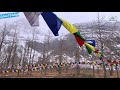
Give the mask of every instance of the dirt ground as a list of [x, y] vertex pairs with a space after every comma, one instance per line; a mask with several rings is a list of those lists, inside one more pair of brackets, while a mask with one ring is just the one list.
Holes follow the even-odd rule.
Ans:
[[[93, 70], [84, 69], [80, 70], [80, 72], [78, 76], [76, 76], [76, 72], [78, 72], [74, 69], [70, 69], [72, 70], [68, 70], [67, 72], [62, 70], [61, 74], [58, 73], [58, 71], [47, 71], [45, 75], [45, 72], [42, 72], [42, 73], [39, 71], [33, 71], [30, 73], [31, 72], [27, 73], [24, 73], [24, 75], [22, 71], [21, 73], [20, 71], [19, 76], [17, 72], [1, 73], [0, 75], [0, 78], [103, 78], [103, 74], [104, 74], [103, 70], [98, 71], [100, 72], [95, 71], [94, 73], [94, 77], [93, 74]], [[108, 70], [107, 73], [107, 78], [117, 78], [117, 74], [116, 71], [114, 71], [112, 76], [111, 77]], [[119, 74], [120, 76], [120, 71]]]

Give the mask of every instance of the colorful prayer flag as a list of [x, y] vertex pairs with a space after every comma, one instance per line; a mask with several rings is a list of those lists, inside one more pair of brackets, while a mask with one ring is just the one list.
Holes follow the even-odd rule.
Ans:
[[85, 45], [87, 49], [89, 54], [93, 53], [91, 52], [96, 50], [95, 49], [92, 45], [91, 45], [87, 43], [85, 43]]
[[55, 36], [58, 36], [58, 32], [61, 27], [62, 23], [63, 23], [54, 13], [50, 12], [44, 12], [41, 14], [42, 16], [46, 22], [48, 26], [51, 30]]
[[87, 43], [95, 47], [95, 40], [86, 40]]
[[82, 46], [84, 45], [84, 41], [85, 41], [82, 37], [79, 32], [75, 32], [77, 33], [74, 33], [74, 36], [79, 45]]
[[72, 34], [78, 32], [78, 30], [71, 24], [65, 20], [64, 20], [60, 18], [63, 23], [61, 24]]
[[39, 26], [39, 15], [43, 12], [24, 12], [24, 14], [32, 27], [35, 26]]

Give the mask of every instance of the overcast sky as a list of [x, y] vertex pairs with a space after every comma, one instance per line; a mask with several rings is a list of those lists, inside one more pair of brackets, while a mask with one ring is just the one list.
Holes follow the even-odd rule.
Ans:
[[[62, 18], [66, 20], [72, 24], [77, 23], [86, 22], [90, 22], [91, 21], [96, 20], [97, 16], [97, 12], [54, 12], [57, 16]], [[101, 18], [102, 17], [104, 16], [105, 18], [105, 20], [110, 20], [108, 19], [112, 16], [117, 16], [117, 20], [120, 21], [120, 12], [99, 12]], [[22, 19], [26, 19], [23, 13], [21, 11], [19, 14], [19, 17], [17, 17], [9, 19], [0, 19], [1, 24], [3, 22], [10, 22], [11, 23], [22, 18]], [[46, 32], [44, 33], [48, 32], [49, 29], [42, 17], [40, 14], [39, 18], [40, 16], [39, 20], [40, 22], [40, 26], [37, 28], [40, 28], [40, 30], [45, 30], [42, 32]], [[65, 34], [63, 35], [70, 33], [62, 26], [59, 32], [60, 36], [61, 34]], [[0, 14], [7, 13], [9, 12], [0, 12]]]

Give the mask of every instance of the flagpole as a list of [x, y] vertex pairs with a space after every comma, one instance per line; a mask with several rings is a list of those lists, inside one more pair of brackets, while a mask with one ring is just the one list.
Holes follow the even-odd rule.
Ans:
[[105, 79], [106, 77], [106, 72], [105, 63], [103, 59], [103, 44], [102, 39], [102, 35], [100, 27], [100, 19], [99, 15], [100, 16], [98, 11], [97, 15], [98, 13], [98, 26], [99, 34], [100, 38], [99, 36], [100, 42], [101, 47], [100, 45], [101, 49], [102, 55], [101, 57], [103, 64], [104, 76]]
[[78, 44], [76, 47], [76, 56], [75, 54], [76, 58], [76, 73], [77, 77], [79, 77], [79, 73], [80, 69], [79, 64], [79, 52], [80, 54], [79, 49], [80, 51], [79, 46]]
[[[111, 23], [113, 22], [113, 30], [115, 28], [117, 20], [115, 17], [112, 17], [112, 20], [109, 20]], [[117, 64], [116, 64], [116, 73], [117, 73], [117, 78], [119, 78], [119, 71], [118, 71]], [[112, 58], [112, 54], [110, 54], [110, 58]], [[114, 31], [112, 30], [112, 36]], [[115, 54], [115, 50], [113, 50]], [[117, 61], [115, 60], [115, 61]], [[113, 66], [112, 67], [113, 67]], [[112, 70], [113, 71], [113, 70]], [[113, 73], [113, 72], [112, 72]]]

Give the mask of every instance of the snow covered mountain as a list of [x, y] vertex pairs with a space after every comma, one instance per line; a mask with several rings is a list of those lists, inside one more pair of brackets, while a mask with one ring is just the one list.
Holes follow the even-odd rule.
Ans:
[[[19, 58], [24, 56], [25, 50], [28, 50], [29, 54], [26, 53], [26, 58], [30, 59], [32, 62], [32, 57], [34, 57], [34, 61], [38, 61], [41, 57], [41, 59], [47, 59], [51, 61], [59, 61], [59, 56], [62, 55], [62, 58], [64, 61], [67, 60], [66, 62], [75, 61], [75, 56], [77, 43], [75, 39], [72, 34], [61, 35], [57, 37], [54, 36], [50, 30], [50, 34], [46, 33], [44, 33], [44, 26], [42, 30], [41, 31], [39, 27], [31, 27], [28, 22], [29, 21], [21, 19], [14, 22], [15, 23], [10, 23], [8, 26], [6, 23], [6, 34], [3, 46], [2, 50], [4, 53], [2, 54], [0, 54], [4, 56], [0, 58], [5, 58], [5, 50], [7, 52], [8, 47], [12, 45], [13, 40], [14, 40], [15, 44], [16, 42], [18, 55]], [[101, 32], [102, 40], [104, 47], [104, 51], [106, 59], [112, 58], [115, 59], [120, 59], [120, 40], [119, 42], [120, 37], [119, 32], [120, 34], [120, 22], [115, 23], [111, 23], [107, 21], [102, 24], [101, 24], [100, 28]], [[96, 22], [91, 22], [87, 23], [77, 23], [73, 25], [80, 31], [82, 37], [86, 39], [94, 39], [96, 42], [96, 48], [100, 49], [99, 30]], [[83, 59], [84, 61], [87, 57], [87, 60], [91, 60], [92, 56], [91, 58], [92, 55], [88, 55], [88, 54], [85, 47], [81, 48], [79, 53], [81, 61]], [[2, 39], [2, 33], [4, 30], [4, 26], [0, 27], [2, 28], [0, 36]], [[15, 39], [13, 39], [13, 37], [14, 36]], [[30, 47], [27, 47], [28, 45]], [[15, 50], [11, 51], [14, 52], [14, 51]], [[21, 51], [21, 52], [18, 51], [22, 50]], [[10, 54], [8, 53], [7, 53], [8, 55]], [[62, 30], [61, 28], [60, 30]], [[15, 37], [14, 35], [15, 33]], [[27, 46], [26, 45], [27, 43]]]

